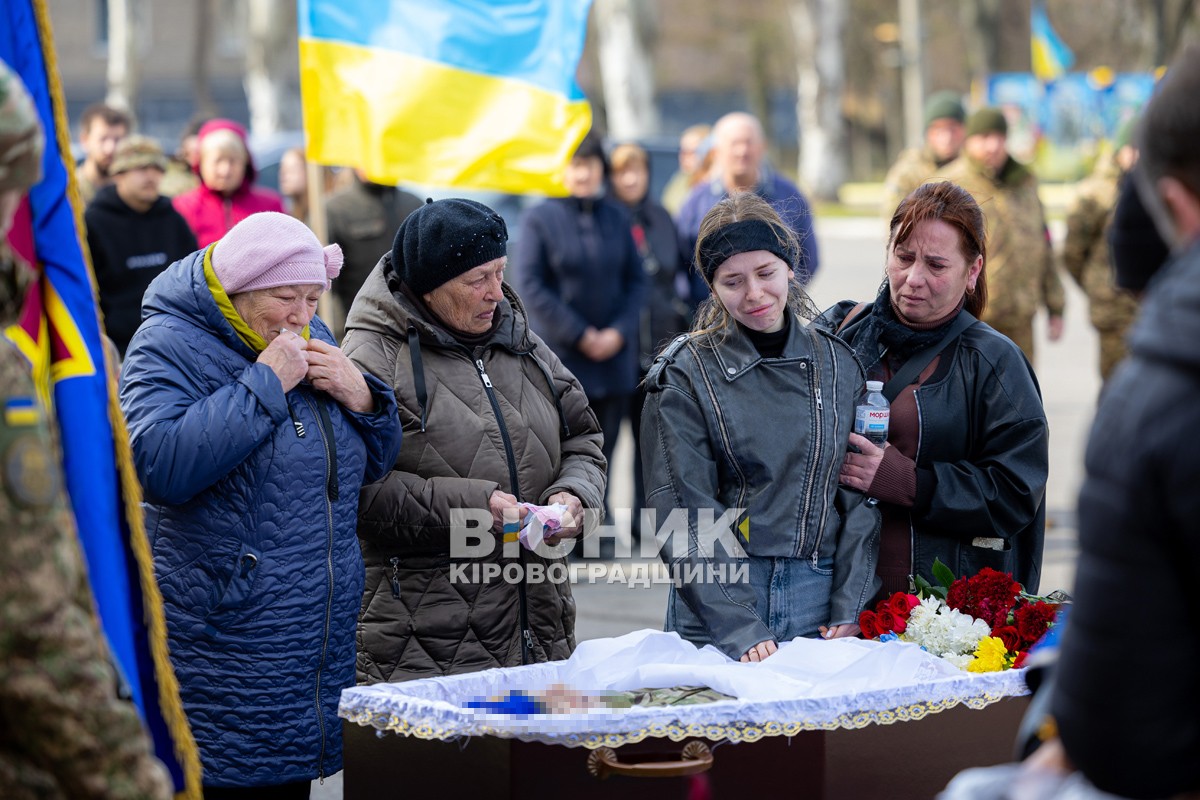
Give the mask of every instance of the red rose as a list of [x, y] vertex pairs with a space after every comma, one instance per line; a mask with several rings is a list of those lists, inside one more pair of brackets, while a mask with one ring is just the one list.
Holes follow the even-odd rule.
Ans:
[[1021, 636], [1016, 627], [1011, 625], [1006, 625], [993, 630], [992, 636], [1000, 638], [1003, 642], [1006, 649], [1011, 652], [1018, 652], [1021, 642]]
[[914, 605], [910, 604], [910, 598], [915, 597], [904, 593], [895, 593], [887, 602], [887, 608], [899, 619], [906, 621]]
[[1043, 637], [1057, 617], [1058, 605], [1039, 601], [1024, 605], [1015, 610], [1014, 616], [1017, 628], [1023, 640], [1031, 646]]
[[890, 609], [885, 609], [877, 612], [876, 616], [880, 634], [890, 632], [896, 632], [897, 621], [895, 616]]
[[905, 632], [907, 628], [907, 614], [903, 616], [893, 614], [893, 624], [892, 631], [897, 634], [900, 634]]
[[1028, 652], [1023, 650], [1017, 653], [1012, 666], [1013, 669], [1018, 669], [1024, 667]]
[[893, 595], [877, 602], [875, 608], [876, 613], [881, 611], [890, 609], [896, 595], [894, 593]]
[[859, 626], [864, 637], [870, 639], [877, 638], [881, 633], [878, 628], [877, 616], [875, 612], [870, 610], [864, 610], [860, 615], [859, 622]]

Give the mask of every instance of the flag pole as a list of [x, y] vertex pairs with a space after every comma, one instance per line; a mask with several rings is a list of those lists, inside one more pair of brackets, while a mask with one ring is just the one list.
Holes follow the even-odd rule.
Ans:
[[[328, 244], [328, 228], [325, 211], [324, 167], [308, 159], [306, 154], [308, 213], [308, 224], [322, 245]], [[331, 292], [324, 292], [318, 302], [318, 314], [330, 327], [334, 326]]]

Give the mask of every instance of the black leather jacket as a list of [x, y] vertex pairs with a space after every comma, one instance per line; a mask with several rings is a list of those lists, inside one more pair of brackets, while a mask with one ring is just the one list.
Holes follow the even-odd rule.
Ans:
[[[880, 515], [860, 494], [839, 487], [837, 478], [853, 423], [854, 403], [863, 385], [862, 369], [850, 349], [839, 339], [794, 321], [780, 358], [764, 359], [739, 329], [716, 342], [691, 335], [678, 336], [657, 359], [647, 377], [641, 437], [647, 508], [656, 510], [663, 560], [676, 569], [737, 562], [719, 544], [708, 559], [699, 551], [707, 508], [716, 520], [729, 509], [745, 509], [737, 516], [738, 542], [749, 555], [816, 560], [833, 556], [834, 570], [830, 625], [856, 621], [865, 602], [874, 594]], [[739, 582], [683, 581], [675, 586], [680, 596], [707, 627], [713, 645], [735, 658], [757, 643], [774, 638], [755, 605], [752, 587]], [[686, 509], [687, 536], [663, 535], [665, 521], [674, 510]]]
[[[1048, 473], [1048, 428], [1036, 375], [1015, 344], [980, 321], [956, 338], [943, 353], [933, 374], [915, 392], [920, 425], [917, 459], [917, 498], [910, 512], [914, 574], [931, 578], [934, 558], [942, 560], [957, 576], [972, 575], [986, 566], [1012, 574], [1030, 593], [1039, 590], [1045, 526], [1045, 489]], [[835, 331], [855, 304], [846, 300], [825, 312], [816, 324]], [[840, 332], [851, 343], [865, 313]]]

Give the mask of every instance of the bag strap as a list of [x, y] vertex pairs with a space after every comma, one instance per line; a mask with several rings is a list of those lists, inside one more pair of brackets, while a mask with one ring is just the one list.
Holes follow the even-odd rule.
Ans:
[[835, 335], [839, 335], [852, 321], [856, 319], [863, 310], [868, 306], [868, 302], [860, 302], [853, 307], [843, 319], [835, 331]]
[[913, 354], [883, 387], [882, 393], [889, 402], [893, 402], [902, 389], [915, 381], [921, 373], [942, 350], [967, 329], [976, 323], [977, 319], [968, 311], [962, 310], [949, 329], [942, 340]]

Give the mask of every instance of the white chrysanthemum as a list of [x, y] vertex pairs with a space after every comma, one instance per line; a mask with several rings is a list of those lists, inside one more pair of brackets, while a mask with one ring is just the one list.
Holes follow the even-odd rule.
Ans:
[[925, 648], [928, 652], [938, 655], [973, 653], [980, 640], [991, 633], [986, 623], [950, 608], [935, 598], [926, 598], [910, 614], [904, 638]]
[[948, 654], [941, 656], [942, 659], [951, 663], [956, 667], [965, 671], [967, 667], [974, 659], [973, 653], [965, 654]]

